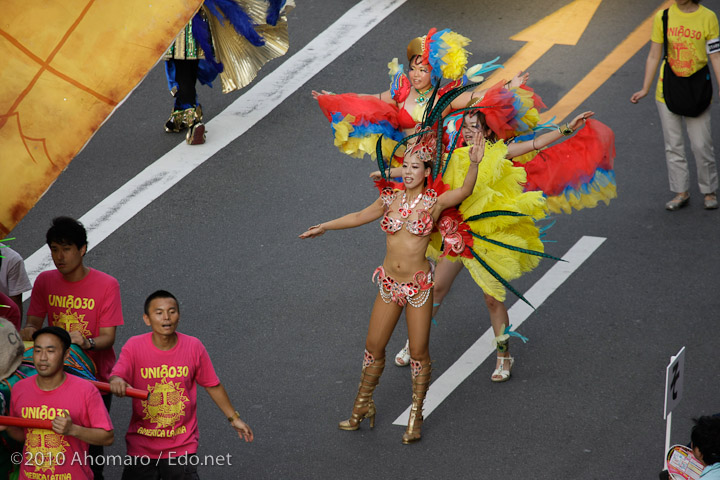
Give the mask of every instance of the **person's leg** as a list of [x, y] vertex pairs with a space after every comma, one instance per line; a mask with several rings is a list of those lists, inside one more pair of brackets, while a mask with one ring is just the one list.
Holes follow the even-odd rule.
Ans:
[[509, 324], [509, 318], [507, 309], [504, 303], [487, 294], [483, 294], [487, 306], [493, 331], [497, 342], [497, 354], [496, 367], [491, 377], [491, 381], [500, 382], [509, 379], [513, 360], [509, 352], [509, 345], [507, 339], [502, 340], [498, 340], [504, 333], [506, 328]]
[[197, 101], [197, 95], [196, 88], [199, 60], [185, 60], [181, 61], [176, 61], [176, 80], [179, 86], [176, 96], [175, 110], [183, 109], [183, 121], [185, 126], [189, 129], [186, 135], [186, 142], [191, 145], [201, 144], [205, 142], [205, 127], [202, 121], [202, 107]]
[[665, 153], [668, 172], [669, 183], [671, 191], [677, 194], [675, 198], [666, 204], [666, 208], [670, 210], [676, 210], [685, 204], [680, 198], [686, 198], [689, 194], [689, 175], [687, 161], [685, 156], [685, 152], [682, 127], [682, 117], [671, 112], [663, 102], [656, 101], [663, 132]]
[[198, 459], [196, 453], [173, 458], [172, 465], [168, 459], [165, 459], [158, 462], [159, 478], [161, 480], [198, 480], [199, 478], [197, 472]]
[[175, 68], [175, 80], [178, 86], [178, 90], [175, 96], [175, 109], [178, 110], [197, 106], [197, 98], [196, 85], [199, 60], [194, 60], [174, 60]]
[[[455, 279], [462, 269], [463, 265], [461, 261], [452, 262], [443, 256], [438, 262], [434, 273], [435, 283], [433, 293], [432, 317], [434, 317], [439, 309], [445, 297], [449, 292], [452, 285]], [[410, 355], [409, 344], [407, 341], [405, 347], [396, 354], [395, 363], [398, 366], [405, 366], [409, 365]]]
[[[714, 152], [711, 130], [711, 108], [709, 107], [699, 116], [694, 118], [689, 116], [685, 118], [688, 134], [695, 159], [697, 168], [699, 189], [705, 195], [714, 197], [718, 187], [718, 180], [717, 167]], [[706, 201], [706, 208], [717, 208], [717, 201], [715, 197], [714, 204], [710, 202]]]
[[[100, 445], [89, 445], [89, 449], [88, 452], [89, 456], [93, 458], [93, 464], [90, 466], [94, 476], [94, 480], [103, 480], [104, 478], [103, 474], [105, 461], [104, 454], [104, 447]], [[108, 393], [102, 395], [103, 402], [109, 414], [113, 395]]]
[[421, 439], [421, 430], [423, 422], [422, 408], [431, 379], [431, 361], [429, 351], [429, 340], [432, 310], [433, 292], [431, 291], [426, 302], [422, 305], [416, 306], [408, 305], [406, 309], [406, 316], [411, 356], [412, 398], [412, 404], [407, 428], [402, 439], [404, 444], [412, 443]]
[[147, 465], [143, 465], [143, 460], [147, 461], [148, 460], [141, 457], [132, 457], [133, 461], [131, 465], [125, 465], [123, 469], [121, 480], [160, 480], [159, 471], [156, 464], [161, 460], [151, 459]]
[[172, 83], [175, 87], [175, 98], [173, 110], [170, 117], [165, 125], [166, 132], [172, 133], [176, 133], [190, 127], [197, 121], [202, 121], [202, 109], [197, 105], [196, 90], [196, 85], [198, 65], [198, 60], [186, 60], [170, 59], [166, 61], [166, 73], [168, 77], [168, 84]]
[[354, 404], [353, 410], [350, 418], [339, 423], [339, 428], [343, 430], [357, 430], [362, 420], [369, 417], [371, 429], [374, 425], [374, 420], [376, 411], [372, 396], [382, 374], [385, 364], [385, 349], [399, 318], [402, 308], [394, 302], [386, 303], [378, 292], [372, 311], [366, 339], [366, 348], [360, 382]]

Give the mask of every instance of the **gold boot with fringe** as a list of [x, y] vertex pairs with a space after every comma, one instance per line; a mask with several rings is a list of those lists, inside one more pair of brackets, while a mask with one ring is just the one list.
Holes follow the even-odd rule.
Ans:
[[197, 145], [205, 143], [205, 126], [202, 120], [202, 108], [199, 103], [196, 107], [186, 110], [187, 113], [185, 119], [189, 128], [189, 129], [186, 135], [186, 143], [189, 145]]
[[343, 430], [350, 431], [358, 430], [362, 421], [367, 417], [370, 421], [370, 428], [374, 427], [376, 411], [375, 405], [372, 396], [384, 369], [385, 363], [385, 359], [376, 359], [366, 350], [358, 392], [356, 396], [352, 413], [349, 419], [339, 422], [338, 427]]
[[421, 430], [423, 422], [423, 417], [422, 410], [427, 391], [429, 387], [431, 379], [431, 361], [423, 364], [411, 358], [410, 362], [412, 378], [412, 388], [413, 392], [412, 399], [412, 404], [407, 428], [402, 438], [402, 444], [409, 444], [421, 440]]

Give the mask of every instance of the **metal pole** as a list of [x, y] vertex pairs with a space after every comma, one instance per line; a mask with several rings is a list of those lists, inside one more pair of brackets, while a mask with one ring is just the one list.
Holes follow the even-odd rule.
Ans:
[[666, 464], [667, 452], [669, 451], [670, 447], [671, 424], [672, 420], [672, 412], [669, 412], [667, 416], [666, 427], [665, 447], [663, 459], [663, 465], [662, 469], [665, 470], [666, 468]]

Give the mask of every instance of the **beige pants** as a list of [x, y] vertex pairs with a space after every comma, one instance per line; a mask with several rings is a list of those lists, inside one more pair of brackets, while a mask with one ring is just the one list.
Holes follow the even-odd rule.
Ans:
[[656, 100], [663, 131], [666, 158], [668, 170], [670, 190], [675, 193], [688, 192], [690, 185], [689, 178], [688, 163], [686, 158], [683, 134], [683, 119], [685, 123], [693, 154], [696, 162], [699, 188], [701, 193], [706, 194], [715, 192], [718, 187], [718, 178], [711, 133], [711, 111], [712, 103], [699, 117], [685, 117], [672, 113], [665, 104]]

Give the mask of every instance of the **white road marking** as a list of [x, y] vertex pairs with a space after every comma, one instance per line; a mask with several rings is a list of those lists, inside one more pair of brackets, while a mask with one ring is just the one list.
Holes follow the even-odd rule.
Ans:
[[[265, 78], [256, 84], [206, 125], [212, 133], [205, 144], [190, 147], [183, 142], [156, 161], [89, 211], [79, 219], [86, 227], [88, 234], [88, 251], [96, 246], [140, 211], [203, 163], [262, 119], [314, 76], [348, 49], [407, 0], [364, 0], [353, 7], [329, 27]], [[48, 249], [45, 245], [25, 260], [26, 269], [32, 283], [42, 271], [54, 268]], [[29, 298], [31, 291], [23, 294], [23, 300]]]
[[[452, 366], [431, 385], [428, 391], [424, 405], [423, 413], [424, 419], [469, 376], [495, 351], [491, 343], [494, 337], [493, 330], [489, 328]], [[525, 298], [537, 308], [586, 260], [590, 257], [593, 253], [606, 239], [601, 237], [583, 236], [562, 258], [568, 262], [558, 262], [534, 285], [525, 293]], [[508, 311], [511, 325], [514, 331], [535, 311], [519, 299]], [[410, 411], [409, 406], [392, 424], [406, 426], [408, 422]]]

